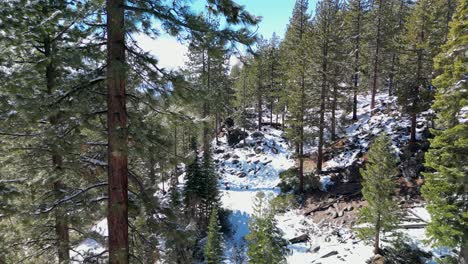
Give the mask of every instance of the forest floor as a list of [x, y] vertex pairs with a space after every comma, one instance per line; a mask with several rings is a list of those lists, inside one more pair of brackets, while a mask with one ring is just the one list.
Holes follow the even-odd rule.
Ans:
[[[372, 246], [357, 238], [355, 233], [352, 229], [356, 223], [358, 209], [366, 205], [361, 196], [359, 179], [355, 178], [356, 172], [366, 160], [366, 152], [374, 136], [384, 131], [391, 137], [395, 152], [403, 156], [409, 139], [408, 134], [409, 118], [401, 114], [396, 104], [396, 98], [380, 93], [377, 97], [377, 107], [370, 111], [369, 106], [370, 96], [359, 96], [358, 120], [352, 123], [350, 114], [339, 111], [340, 115], [346, 115], [348, 124], [338, 133], [339, 139], [327, 146], [324, 172], [320, 176], [323, 190], [308, 196], [302, 208], [277, 215], [278, 226], [282, 231], [285, 239], [291, 239], [304, 235], [308, 235], [308, 240], [300, 243], [290, 244], [291, 254], [287, 257], [288, 263], [300, 264], [305, 263], [365, 263], [372, 255]], [[257, 192], [261, 191], [272, 197], [281, 193], [277, 186], [280, 182], [279, 173], [294, 166], [296, 162], [293, 158], [293, 150], [282, 136], [282, 131], [266, 126], [261, 133], [250, 131], [245, 143], [241, 142], [234, 147], [228, 145], [225, 138], [221, 138], [218, 144], [213, 143], [214, 157], [220, 178], [220, 189], [222, 193], [222, 201], [224, 208], [232, 210], [232, 214], [229, 218], [234, 234], [226, 243], [226, 263], [239, 263], [234, 260], [246, 250], [244, 237], [248, 232], [248, 222], [253, 212], [254, 200]], [[449, 254], [451, 250], [444, 248], [434, 248], [422, 242], [426, 239], [424, 225], [431, 220], [419, 195], [419, 189], [422, 183], [420, 179], [408, 179], [401, 175], [398, 179], [400, 205], [406, 215], [399, 231], [406, 235], [409, 246], [432, 253], [432, 259], [427, 259], [426, 263], [434, 263], [434, 258]], [[424, 115], [432, 114], [428, 112], [418, 117], [418, 125], [417, 136], [418, 140], [424, 139], [428, 124]], [[315, 146], [306, 146], [310, 158], [306, 160], [306, 171], [313, 171], [315, 167], [314, 156]]]

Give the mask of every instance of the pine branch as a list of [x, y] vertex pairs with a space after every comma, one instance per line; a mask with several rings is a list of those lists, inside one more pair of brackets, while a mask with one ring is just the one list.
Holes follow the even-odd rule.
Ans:
[[86, 187], [88, 188], [81, 189], [73, 194], [60, 200], [55, 202], [53, 205], [48, 208], [44, 210], [40, 210], [39, 212], [33, 213], [37, 215], [39, 214], [48, 213], [54, 209], [58, 206], [73, 199], [82, 194], [88, 192], [88, 191], [99, 187], [105, 186], [109, 183], [105, 182], [101, 182], [96, 184]]

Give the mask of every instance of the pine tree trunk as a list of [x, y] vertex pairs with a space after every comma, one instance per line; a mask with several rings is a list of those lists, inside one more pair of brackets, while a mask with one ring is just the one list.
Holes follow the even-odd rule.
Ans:
[[282, 129], [284, 132], [285, 128], [285, 111], [283, 111], [282, 114], [281, 119], [282, 117], [282, 122], [281, 120], [282, 124]]
[[460, 247], [459, 257], [459, 264], [468, 264], [468, 249], [466, 240], [465, 238], [463, 242], [462, 240], [462, 243]]
[[410, 143], [411, 147], [415, 147], [414, 146], [416, 142], [416, 131], [417, 115], [414, 111], [411, 115], [411, 122], [410, 139]]
[[179, 184], [178, 179], [177, 171], [178, 153], [178, 137], [177, 128], [177, 124], [175, 124], [174, 129], [174, 158], [176, 161], [174, 165], [174, 173], [172, 174], [171, 183], [173, 183], [175, 185]]
[[381, 39], [381, 19], [382, 13], [381, 15], [382, 7], [382, 0], [379, 0], [379, 4], [377, 16], [377, 25], [376, 40], [376, 44], [374, 57], [373, 74], [372, 88], [371, 103], [370, 107], [372, 110], [375, 106], [375, 98], [377, 91], [378, 80], [379, 62], [380, 51]]
[[354, 77], [353, 101], [353, 115], [352, 119], [356, 121], [357, 119], [357, 99], [359, 71], [359, 67], [360, 45], [361, 23], [361, 12], [362, 8], [361, 5], [361, 1], [359, 1], [358, 4], [358, 15], [356, 29], [356, 35], [355, 58], [354, 65], [355, 63], [354, 72], [355, 72]]
[[377, 220], [375, 230], [374, 247], [374, 255], [379, 254], [380, 235], [380, 215], [379, 215]]
[[[319, 132], [319, 138], [318, 151], [316, 169], [317, 167], [317, 173], [322, 173], [323, 153], [324, 138], [325, 118], [325, 112], [326, 108], [325, 107], [327, 84], [327, 80], [328, 58], [328, 40], [324, 44], [323, 51], [322, 74], [322, 81], [320, 99], [320, 109]], [[328, 34], [328, 32], [325, 32], [326, 37]]]
[[270, 103], [270, 110], [271, 108], [270, 115], [270, 124], [272, 127], [273, 123], [273, 108], [274, 106], [273, 99]]
[[107, 73], [108, 103], [108, 110], [107, 115], [108, 121], [108, 193], [109, 197], [108, 208], [109, 248], [109, 264], [122, 264], [129, 263], [128, 230], [128, 191], [127, 144], [128, 136], [125, 87], [126, 83], [125, 54], [125, 40], [124, 17], [124, 0], [106, 0], [107, 16], [107, 26], [108, 34], [107, 38], [108, 68]]
[[262, 125], [262, 106], [263, 102], [262, 97], [260, 90], [260, 84], [257, 85], [259, 85], [258, 88], [257, 102], [258, 104], [258, 131], [261, 131]]
[[[63, 210], [60, 206], [55, 209], [55, 232], [57, 243], [58, 263], [68, 263], [70, 259], [69, 250], [69, 243], [68, 220], [66, 210]], [[55, 79], [56, 73], [54, 66], [53, 55], [53, 43], [51, 43], [50, 38], [47, 36], [44, 41], [44, 53], [48, 60], [49, 61], [46, 67], [46, 85], [48, 94], [52, 94], [56, 87]], [[58, 173], [62, 172], [63, 159], [54, 145], [52, 148], [52, 164], [55, 172]], [[54, 182], [53, 192], [57, 201], [63, 198], [62, 191], [65, 187], [61, 179]], [[53, 128], [59, 124], [59, 118], [58, 114], [55, 114], [49, 118], [50, 124]]]
[[220, 144], [219, 143], [218, 135], [219, 131], [219, 114], [218, 111], [215, 115], [215, 137], [216, 145]]
[[[58, 250], [58, 257], [59, 263], [69, 263], [70, 259], [69, 250], [69, 238], [68, 223], [68, 219], [66, 211], [60, 208], [56, 208], [55, 213], [55, 231], [57, 239], [58, 245], [57, 244]], [[60, 180], [54, 183], [54, 188], [55, 198], [58, 200], [63, 198], [61, 189], [64, 187]]]
[[338, 92], [337, 89], [337, 85], [334, 85], [333, 90], [332, 108], [331, 119], [331, 140], [334, 141], [336, 140], [336, 116], [337, 100], [337, 96]]
[[302, 193], [304, 192], [304, 173], [303, 169], [304, 157], [303, 142], [304, 144], [304, 128], [305, 106], [305, 74], [304, 72], [305, 64], [303, 61], [303, 69], [301, 79], [301, 111], [299, 133], [300, 137], [299, 148], [299, 170], [300, 186], [299, 190], [301, 194]]

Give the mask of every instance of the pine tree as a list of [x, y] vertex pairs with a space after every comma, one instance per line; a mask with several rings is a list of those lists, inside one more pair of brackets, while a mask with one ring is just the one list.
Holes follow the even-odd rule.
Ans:
[[446, 35], [444, 28], [446, 31], [446, 20], [438, 18], [437, 1], [425, 0], [417, 2], [410, 15], [406, 24], [405, 34], [403, 39], [405, 54], [401, 56], [400, 71], [399, 76], [401, 85], [398, 88], [398, 93], [399, 101], [403, 108], [404, 112], [410, 115], [411, 119], [410, 142], [412, 149], [416, 142], [416, 131], [417, 115], [428, 108], [433, 95], [432, 77], [433, 71], [433, 66], [431, 62], [440, 49]]
[[222, 263], [223, 248], [222, 245], [222, 236], [220, 232], [220, 227], [218, 219], [218, 211], [215, 206], [211, 211], [210, 219], [208, 229], [208, 233], [207, 242], [205, 248], [205, 258], [207, 264], [218, 264]]
[[[36, 256], [39, 262], [45, 259], [53, 259], [60, 263], [70, 262], [69, 250], [74, 238], [70, 236], [70, 226], [76, 224], [80, 229], [87, 221], [74, 222], [76, 215], [88, 211], [80, 206], [70, 206], [74, 203], [85, 203], [82, 196], [75, 199], [67, 198], [89, 183], [84, 177], [82, 165], [75, 152], [83, 142], [82, 130], [86, 129], [88, 120], [95, 117], [90, 110], [95, 110], [88, 97], [90, 88], [102, 82], [102, 69], [95, 65], [102, 62], [102, 56], [98, 55], [101, 51], [88, 45], [79, 45], [85, 39], [98, 42], [100, 39], [93, 28], [82, 29], [85, 20], [96, 21], [88, 15], [100, 8], [92, 3], [76, 5], [63, 1], [36, 1], [19, 4], [11, 1], [5, 1], [0, 4], [1, 44], [3, 48], [0, 52], [0, 74], [3, 80], [0, 95], [1, 99], [2, 155], [2, 172], [12, 181], [20, 194], [15, 201], [16, 211], [9, 217], [20, 226], [12, 236], [18, 246], [13, 248], [5, 253], [7, 261], [16, 262], [20, 259], [28, 260]], [[37, 243], [25, 243], [29, 239], [34, 239]], [[103, 101], [99, 97], [94, 103]], [[35, 252], [42, 252], [38, 257]], [[16, 177], [23, 179], [18, 182]]]
[[299, 166], [298, 175], [300, 184], [299, 189], [300, 193], [304, 191], [304, 172], [303, 168], [304, 160], [304, 146], [305, 140], [304, 127], [307, 121], [306, 110], [310, 104], [308, 96], [309, 85], [307, 83], [306, 77], [308, 69], [308, 62], [306, 38], [310, 28], [310, 17], [308, 13], [308, 0], [297, 0], [294, 7], [292, 16], [288, 26], [284, 42], [284, 49], [288, 58], [283, 65], [288, 69], [286, 73], [287, 77], [287, 91], [283, 95], [287, 97], [288, 112], [292, 115], [288, 120], [290, 128], [285, 132], [296, 148], [296, 154], [299, 161]]
[[220, 196], [218, 186], [218, 176], [214, 168], [213, 161], [211, 155], [211, 151], [208, 150], [203, 153], [203, 160], [201, 169], [201, 173], [202, 177], [199, 195], [201, 199], [201, 207], [200, 209], [203, 229], [205, 229], [208, 224], [211, 210], [220, 206]]
[[392, 152], [390, 138], [384, 134], [376, 138], [368, 153], [369, 159], [365, 170], [361, 170], [361, 174], [364, 180], [363, 184], [362, 192], [364, 199], [368, 202], [368, 206], [364, 207], [359, 213], [358, 222], [367, 224], [368, 226], [358, 229], [359, 236], [365, 239], [374, 241], [374, 254], [379, 254], [380, 236], [381, 232], [390, 232], [395, 229], [399, 219], [398, 206], [393, 197], [396, 185], [392, 178], [396, 175], [397, 169], [397, 161], [395, 156]]
[[313, 21], [313, 31], [311, 35], [311, 44], [308, 45], [314, 47], [311, 51], [312, 60], [315, 63], [314, 72], [315, 77], [314, 84], [317, 96], [319, 96], [318, 103], [320, 107], [318, 110], [318, 131], [319, 129], [318, 138], [317, 163], [317, 173], [321, 173], [323, 160], [323, 150], [325, 143], [326, 122], [325, 117], [327, 110], [327, 100], [330, 90], [338, 83], [334, 80], [333, 69], [339, 69], [338, 61], [333, 58], [342, 52], [337, 44], [340, 40], [341, 36], [334, 30], [342, 31], [342, 20], [341, 11], [343, 7], [341, 0], [325, 0], [318, 2], [316, 9], [316, 15]]
[[466, 166], [468, 159], [468, 125], [466, 121], [466, 112], [461, 111], [468, 106], [466, 98], [468, 99], [466, 75], [468, 69], [467, 44], [468, 39], [466, 17], [468, 13], [468, 1], [462, 0], [459, 4], [450, 26], [448, 40], [435, 59], [435, 69], [442, 73], [433, 80], [437, 90], [436, 98], [432, 107], [438, 113], [437, 122], [438, 129], [432, 132], [436, 135], [431, 141], [430, 150], [426, 154], [426, 166], [435, 170], [424, 174], [426, 181], [422, 189], [422, 194], [427, 203], [427, 208], [431, 216], [431, 221], [428, 226], [427, 231], [431, 241], [438, 245], [460, 248], [459, 263], [468, 263], [468, 203], [466, 197], [467, 176], [468, 172]]
[[353, 64], [352, 79], [353, 84], [352, 119], [357, 121], [357, 96], [359, 89], [359, 85], [363, 81], [359, 79], [362, 75], [362, 65], [363, 63], [361, 58], [364, 44], [364, 40], [365, 18], [366, 11], [368, 7], [368, 0], [351, 0], [348, 4], [348, 9], [346, 13], [347, 29], [348, 35], [349, 33], [349, 38], [353, 40], [353, 44], [350, 48], [351, 52], [350, 53], [353, 57], [352, 66]]
[[273, 212], [267, 208], [267, 202], [265, 198], [265, 194], [262, 192], [258, 192], [255, 200], [254, 209], [255, 213], [249, 222], [249, 233], [246, 237], [248, 248], [247, 254], [249, 258], [249, 263], [260, 264], [279, 263], [286, 263], [286, 259], [285, 256], [289, 253], [286, 240], [282, 238], [281, 232], [277, 227]]

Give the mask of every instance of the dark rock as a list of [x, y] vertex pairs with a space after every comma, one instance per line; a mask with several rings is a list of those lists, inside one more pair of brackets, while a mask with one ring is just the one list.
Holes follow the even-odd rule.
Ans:
[[242, 140], [248, 137], [248, 133], [243, 131], [240, 129], [233, 129], [228, 131], [227, 139], [228, 143], [230, 146], [234, 146], [240, 142]]
[[264, 138], [264, 134], [261, 132], [257, 131], [251, 134], [252, 138]]
[[248, 175], [244, 172], [242, 172], [236, 175], [240, 178], [243, 178], [247, 176]]
[[263, 149], [262, 147], [256, 147], [258, 148], [254, 148], [256, 149], [254, 150], [256, 154], [258, 154], [262, 153]]
[[222, 159], [226, 160], [230, 158], [232, 156], [228, 153], [224, 154], [226, 155], [223, 155]]
[[231, 157], [234, 159], [238, 159], [241, 158], [237, 155], [235, 154]]
[[238, 164], [240, 161], [236, 159], [232, 161], [232, 164]]
[[272, 162], [272, 160], [269, 160], [269, 161], [262, 163], [265, 165], [266, 165]]
[[272, 153], [277, 154], [279, 153], [278, 149], [274, 147], [272, 148], [271, 149]]
[[344, 174], [344, 178], [350, 182], [355, 182], [359, 181], [360, 175], [359, 168], [360, 170], [361, 166], [357, 161], [353, 163], [348, 167], [346, 168]]
[[319, 251], [320, 249], [320, 245], [316, 246], [310, 249], [310, 252], [315, 253]]
[[224, 120], [224, 124], [225, 124], [227, 128], [229, 128], [233, 127], [235, 123], [234, 124], [234, 120], [230, 117], [229, 117]]
[[215, 149], [214, 152], [216, 154], [224, 153], [225, 150], [220, 148], [219, 149]]
[[309, 236], [306, 234], [302, 234], [304, 235], [301, 235], [297, 237], [295, 237], [289, 240], [290, 243], [293, 244], [307, 242], [309, 240]]

